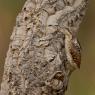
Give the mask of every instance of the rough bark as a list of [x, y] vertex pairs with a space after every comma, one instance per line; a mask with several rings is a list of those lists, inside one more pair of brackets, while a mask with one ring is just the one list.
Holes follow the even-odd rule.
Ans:
[[[83, 17], [84, 17], [87, 3], [87, 0], [27, 0], [21, 12], [17, 17], [16, 22], [16, 26], [15, 26], [11, 37], [11, 41], [10, 43], [4, 68], [4, 73], [2, 82], [1, 87], [1, 93], [0, 95], [64, 95], [68, 85], [68, 81], [72, 71], [70, 68], [70, 64], [66, 55], [65, 46], [65, 36], [64, 31], [69, 31], [74, 35], [77, 37], [76, 35], [78, 31], [78, 29]], [[63, 32], [60, 30], [63, 29]]]

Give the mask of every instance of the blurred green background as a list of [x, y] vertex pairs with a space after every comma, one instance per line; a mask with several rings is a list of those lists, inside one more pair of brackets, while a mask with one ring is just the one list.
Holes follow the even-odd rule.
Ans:
[[[82, 48], [82, 63], [81, 68], [80, 70], [76, 70], [72, 75], [70, 79], [68, 90], [66, 93], [66, 95], [95, 95], [95, 63], [95, 32], [95, 0], [89, 0], [89, 3], [87, 13], [83, 22], [80, 27], [79, 34], [78, 33], [79, 40], [81, 44]], [[13, 27], [15, 24], [15, 20], [18, 13], [20, 12], [23, 5], [25, 1], [26, 0], [0, 0], [0, 82], [1, 82], [3, 70], [4, 62], [6, 56], [6, 52], [7, 52], [10, 39], [9, 39], [13, 29]]]

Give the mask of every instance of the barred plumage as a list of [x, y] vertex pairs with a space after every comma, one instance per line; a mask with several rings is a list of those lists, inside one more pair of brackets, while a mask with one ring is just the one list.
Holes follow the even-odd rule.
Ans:
[[78, 46], [78, 42], [76, 43], [72, 42], [72, 47], [71, 45], [70, 53], [74, 62], [75, 64], [76, 62], [77, 67], [80, 68], [81, 60], [81, 49], [79, 45]]
[[65, 36], [65, 49], [68, 62], [70, 63], [73, 68], [80, 68], [81, 60], [81, 48], [79, 43], [77, 39], [77, 37], [76, 39], [74, 35], [71, 35], [73, 34], [69, 31], [71, 30], [66, 29], [62, 29], [61, 32], [63, 32]]

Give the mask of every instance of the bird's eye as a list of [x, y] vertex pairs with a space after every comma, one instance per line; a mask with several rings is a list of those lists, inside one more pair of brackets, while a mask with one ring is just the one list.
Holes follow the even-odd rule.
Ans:
[[49, 25], [47, 26], [51, 26], [53, 25]]

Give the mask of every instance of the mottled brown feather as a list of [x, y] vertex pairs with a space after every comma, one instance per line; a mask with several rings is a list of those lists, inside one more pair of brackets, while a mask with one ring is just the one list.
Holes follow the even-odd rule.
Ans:
[[76, 45], [77, 44], [72, 44], [70, 51], [71, 54], [73, 59], [74, 63], [76, 63], [77, 67], [80, 68], [81, 60], [81, 50], [80, 46]]

